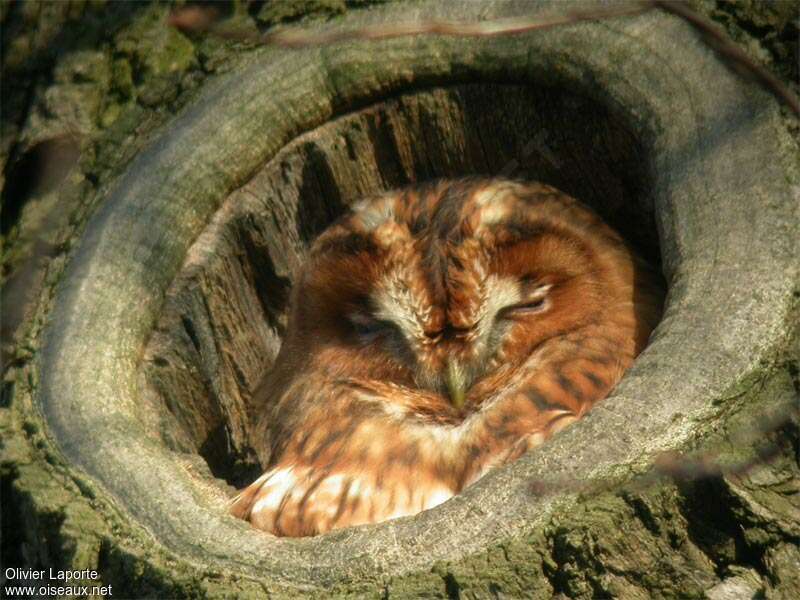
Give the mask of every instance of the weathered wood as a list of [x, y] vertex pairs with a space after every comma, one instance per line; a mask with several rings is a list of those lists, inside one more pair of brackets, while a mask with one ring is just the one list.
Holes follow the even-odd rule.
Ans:
[[[128, 168], [89, 223], [58, 284], [36, 361], [32, 405], [15, 399], [17, 429], [33, 429], [49, 461], [68, 483], [47, 476], [19, 483], [44, 519], [48, 495], [67, 497], [65, 523], [103, 534], [71, 534], [77, 549], [63, 563], [101, 562], [107, 579], [127, 587], [128, 593], [236, 595], [328, 593], [386, 595], [623, 596], [720, 594], [724, 586], [789, 594], [798, 584], [791, 567], [800, 559], [794, 430], [785, 431], [779, 461], [742, 477], [637, 487], [637, 479], [664, 450], [688, 451], [709, 444], [736, 456], [746, 452], [723, 435], [750, 426], [755, 418], [796, 396], [800, 267], [797, 151], [772, 100], [725, 69], [687, 26], [663, 14], [512, 37], [471, 40], [413, 38], [291, 52], [266, 49], [209, 85]], [[362, 194], [430, 176], [501, 172], [511, 158], [520, 161], [519, 175], [546, 180], [592, 203], [652, 257], [661, 256], [670, 290], [666, 314], [649, 347], [612, 396], [584, 419], [517, 463], [490, 475], [454, 499], [417, 517], [300, 540], [271, 538], [224, 514], [225, 487], [207, 472], [202, 454], [215, 474], [236, 480], [251, 461], [245, 415], [248, 391], [276, 351], [282, 326], [282, 300], [306, 243], [351, 201]], [[382, 7], [336, 25], [433, 15], [470, 19], [552, 7], [487, 2]], [[557, 482], [614, 481], [582, 496]], [[543, 474], [555, 479], [554, 493], [538, 494]], [[146, 584], [136, 584], [135, 571], [144, 571]]]

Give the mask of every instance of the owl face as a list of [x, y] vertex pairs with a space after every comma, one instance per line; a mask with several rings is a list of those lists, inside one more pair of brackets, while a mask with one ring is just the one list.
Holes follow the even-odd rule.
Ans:
[[602, 311], [604, 296], [604, 254], [623, 244], [619, 237], [588, 210], [546, 185], [529, 186], [507, 181], [468, 181], [434, 183], [364, 201], [317, 239], [295, 292], [288, 345], [306, 354], [312, 369], [325, 371], [329, 377], [361, 377], [429, 391], [447, 399], [455, 411], [479, 405], [502, 384], [502, 376], [529, 359], [543, 341], [586, 325]]

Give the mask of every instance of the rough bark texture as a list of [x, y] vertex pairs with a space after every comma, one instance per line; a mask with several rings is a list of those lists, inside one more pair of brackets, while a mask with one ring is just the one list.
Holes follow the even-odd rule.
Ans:
[[[39, 144], [78, 122], [82, 159], [59, 194], [39, 190], [38, 205], [67, 207], [45, 222], [51, 259], [6, 371], [2, 396], [3, 566], [97, 568], [118, 597], [302, 596], [307, 593], [399, 597], [782, 597], [800, 596], [800, 440], [796, 419], [767, 434], [758, 427], [764, 417], [796, 403], [800, 385], [800, 190], [794, 120], [783, 115], [770, 97], [726, 69], [686, 25], [660, 13], [503, 39], [417, 38], [298, 51], [244, 49], [212, 41], [191, 40], [160, 25], [166, 8], [141, 6], [94, 14], [90, 5], [83, 14], [28, 17], [51, 26], [3, 72], [26, 72], [37, 43], [51, 35], [72, 39], [59, 25], [74, 17], [99, 23], [77, 58], [59, 58], [32, 107], [18, 106], [19, 132], [3, 141], [4, 156], [15, 164]], [[591, 415], [515, 465], [492, 474], [449, 503], [418, 517], [307, 540], [275, 540], [225, 516], [226, 483], [244, 480], [253, 466], [246, 416], [247, 395], [279, 346], [285, 295], [306, 243], [351, 201], [366, 193], [416, 180], [474, 172], [511, 174], [548, 181], [591, 203], [653, 259], [661, 258], [670, 291], [667, 312], [648, 349], [613, 395]], [[552, 10], [553, 5], [486, 3], [391, 6], [346, 13], [333, 26], [436, 15], [464, 19]], [[721, 464], [745, 461], [766, 441], [778, 446], [776, 458], [745, 472], [676, 481], [648, 476], [664, 451], [717, 456]], [[3, 235], [23, 249], [32, 214], [28, 203]], [[740, 9], [710, 7], [768, 60], [769, 54], [744, 34]], [[3, 4], [3, 21], [25, 29], [25, 19]], [[764, 33], [766, 49], [780, 63], [782, 44]], [[265, 7], [256, 15], [265, 25], [284, 17]], [[319, 3], [328, 15], [342, 12], [339, 4]], [[246, 13], [233, 17], [254, 26]]]

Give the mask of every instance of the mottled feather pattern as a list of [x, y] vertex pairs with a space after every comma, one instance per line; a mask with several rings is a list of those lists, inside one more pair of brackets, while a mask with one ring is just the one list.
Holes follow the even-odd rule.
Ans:
[[275, 364], [255, 396], [264, 474], [234, 499], [231, 513], [274, 535], [308, 536], [339, 528], [416, 514], [446, 501], [494, 467], [516, 459], [585, 414], [598, 401], [605, 398], [644, 347], [661, 314], [663, 294], [659, 278], [609, 226], [582, 204], [548, 185], [484, 179], [434, 181], [360, 202], [316, 239], [294, 289], [286, 338]]

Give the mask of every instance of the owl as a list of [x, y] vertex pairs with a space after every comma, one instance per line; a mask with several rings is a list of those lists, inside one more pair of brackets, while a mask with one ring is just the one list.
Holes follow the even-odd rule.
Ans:
[[233, 499], [230, 513], [278, 536], [310, 536], [338, 528], [413, 515], [441, 504], [497, 466], [514, 460], [578, 419], [608, 394], [641, 351], [660, 316], [663, 296], [659, 278], [617, 233], [581, 203], [548, 185], [492, 179], [433, 181], [363, 200], [315, 240], [292, 292], [288, 329], [276, 362], [257, 393], [259, 455], [266, 472]]

